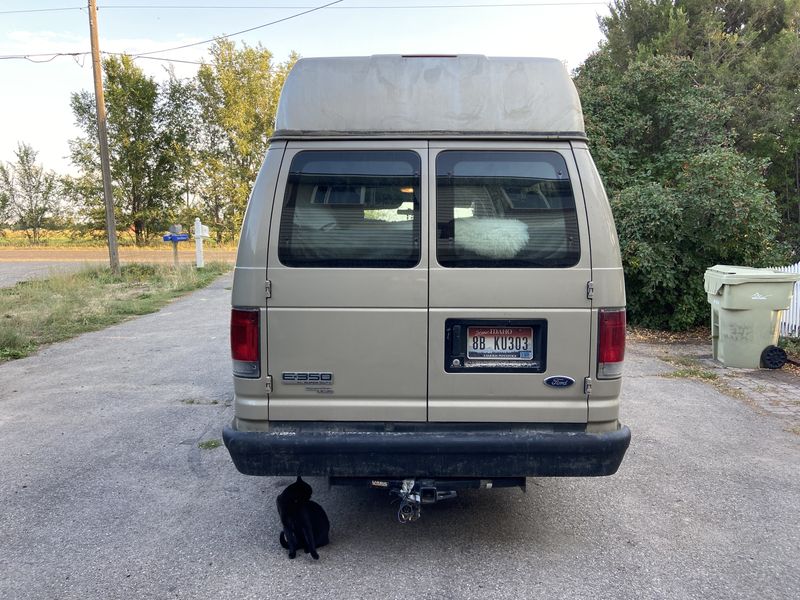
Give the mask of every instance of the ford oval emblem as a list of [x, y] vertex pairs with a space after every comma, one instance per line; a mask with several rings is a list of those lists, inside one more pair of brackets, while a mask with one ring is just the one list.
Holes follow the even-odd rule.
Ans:
[[576, 382], [573, 378], [566, 376], [552, 376], [545, 379], [544, 382], [546, 385], [559, 388], [568, 387], [574, 384]]

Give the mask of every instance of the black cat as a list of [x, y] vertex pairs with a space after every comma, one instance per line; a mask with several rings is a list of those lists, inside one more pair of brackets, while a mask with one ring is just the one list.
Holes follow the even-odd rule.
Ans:
[[328, 518], [323, 508], [315, 502], [311, 501], [312, 488], [298, 476], [296, 481], [287, 487], [276, 499], [277, 506], [283, 528], [279, 536], [279, 540], [282, 546], [289, 550], [289, 558], [294, 560], [298, 549], [302, 549], [316, 559], [320, 558], [316, 549], [329, 543], [329, 532], [330, 526]]

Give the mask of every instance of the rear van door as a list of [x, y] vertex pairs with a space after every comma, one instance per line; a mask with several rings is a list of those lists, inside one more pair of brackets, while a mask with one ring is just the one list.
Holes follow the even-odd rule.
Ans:
[[282, 164], [271, 218], [267, 271], [270, 292], [267, 300], [266, 361], [273, 381], [268, 407], [270, 420], [359, 421], [425, 421], [427, 417], [428, 233], [423, 211], [427, 209], [427, 180], [423, 167], [428, 158], [425, 143], [409, 141], [360, 142], [354, 141], [289, 142]]
[[428, 417], [430, 421], [476, 422], [577, 423], [587, 422], [588, 402], [584, 385], [590, 372], [591, 332], [591, 301], [586, 288], [591, 279], [591, 256], [584, 201], [569, 143], [436, 142], [430, 144], [429, 171], [431, 237], [428, 390]]

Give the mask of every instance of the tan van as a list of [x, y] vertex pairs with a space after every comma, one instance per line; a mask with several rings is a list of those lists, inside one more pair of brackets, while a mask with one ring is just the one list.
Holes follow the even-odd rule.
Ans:
[[436, 501], [459, 487], [523, 485], [526, 476], [599, 476], [617, 472], [631, 435], [618, 419], [625, 335], [624, 282], [614, 222], [604, 190], [587, 147], [579, 98], [564, 65], [554, 59], [395, 55], [300, 60], [290, 72], [279, 102], [276, 131], [250, 198], [241, 234], [232, 296], [231, 337], [235, 391], [235, 420], [223, 435], [236, 467], [244, 474], [328, 476], [333, 483], [362, 483], [399, 492], [408, 501]]

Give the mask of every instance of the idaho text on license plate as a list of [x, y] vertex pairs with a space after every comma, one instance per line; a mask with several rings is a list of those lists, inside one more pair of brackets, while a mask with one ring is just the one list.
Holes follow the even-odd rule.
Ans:
[[486, 327], [467, 327], [467, 358], [482, 360], [510, 360], [529, 361], [533, 359], [533, 329], [529, 327], [515, 327], [490, 326]]

